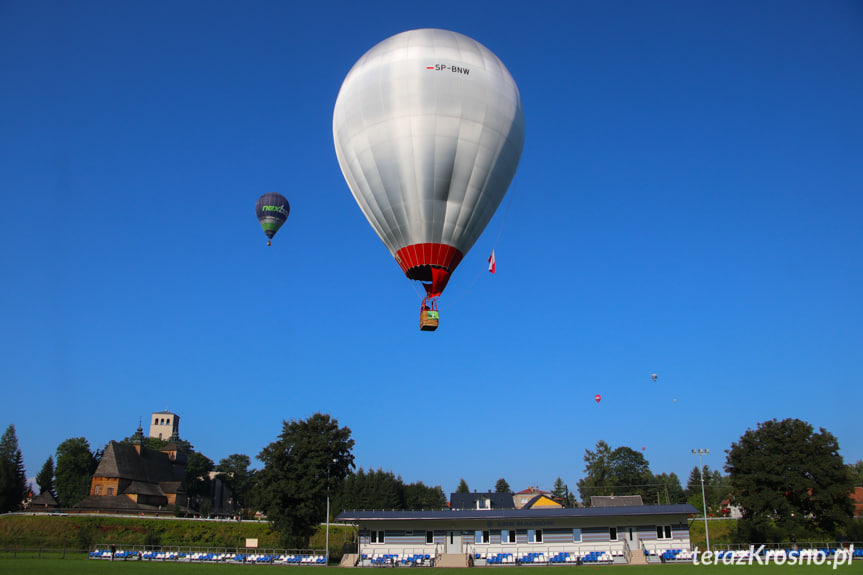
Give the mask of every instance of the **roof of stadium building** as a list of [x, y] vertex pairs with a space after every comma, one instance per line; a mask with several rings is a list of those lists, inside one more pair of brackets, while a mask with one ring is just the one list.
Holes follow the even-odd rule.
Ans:
[[336, 521], [356, 522], [361, 521], [435, 520], [472, 519], [486, 520], [491, 519], [528, 519], [622, 517], [664, 515], [685, 515], [694, 514], [699, 511], [692, 505], [688, 504], [623, 506], [608, 507], [565, 508], [499, 509], [469, 509], [414, 511], [343, 511], [336, 517]]

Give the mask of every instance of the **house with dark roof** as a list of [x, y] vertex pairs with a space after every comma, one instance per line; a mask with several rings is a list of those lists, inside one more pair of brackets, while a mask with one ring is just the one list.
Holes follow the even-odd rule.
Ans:
[[46, 491], [32, 498], [29, 505], [28, 510], [33, 511], [43, 511], [51, 512], [59, 510], [59, 504], [54, 495], [50, 492]]
[[512, 493], [492, 493], [494, 492], [480, 493], [475, 492], [471, 493], [451, 493], [450, 498], [450, 509], [510, 509], [514, 508]]
[[89, 496], [75, 506], [76, 511], [91, 511], [113, 513], [156, 514], [174, 512], [175, 508], [186, 511], [188, 500], [182, 482], [187, 457], [174, 441], [158, 451], [144, 447], [143, 430], [139, 427], [130, 444], [112, 441], [106, 446], [100, 462], [92, 478]]
[[577, 508], [539, 507], [528, 509], [461, 509], [418, 511], [342, 511], [335, 520], [355, 524], [359, 533], [357, 555], [346, 556], [342, 565], [371, 566], [396, 562], [430, 562], [437, 566], [467, 566], [473, 564], [545, 564], [583, 562], [635, 564], [659, 559], [665, 552], [674, 552], [685, 558], [690, 549], [688, 516], [698, 511], [690, 504]]

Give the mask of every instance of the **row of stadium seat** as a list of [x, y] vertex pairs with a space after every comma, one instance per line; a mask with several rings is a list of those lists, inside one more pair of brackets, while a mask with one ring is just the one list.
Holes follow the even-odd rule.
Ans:
[[434, 562], [432, 558], [429, 554], [415, 553], [402, 556], [398, 554], [375, 554], [370, 557], [366, 554], [362, 554], [362, 561], [374, 566], [395, 565], [403, 565], [407, 566], [414, 565], [430, 565]]
[[574, 563], [580, 561], [590, 563], [598, 563], [613, 562], [612, 555], [604, 551], [592, 551], [587, 553], [581, 554], [566, 552], [558, 552], [552, 555], [547, 556], [542, 552], [533, 552], [523, 553], [514, 558], [513, 553], [498, 553], [487, 556], [477, 553], [475, 559], [485, 559], [487, 564], [531, 564], [554, 563]]
[[583, 563], [609, 563], [613, 562], [613, 556], [605, 551], [594, 551], [587, 554], [581, 558]]
[[[145, 551], [117, 550], [113, 555], [114, 560], [122, 560], [137, 559], [151, 561], [219, 562], [279, 564], [325, 565], [326, 561], [325, 555], [293, 554], [243, 553], [203, 552]], [[112, 559], [112, 554], [110, 550], [95, 550], [89, 553], [89, 557], [95, 559]]]
[[659, 550], [655, 548], [649, 550], [645, 548], [643, 551], [646, 557], [665, 562], [672, 561], [688, 561], [693, 557], [690, 551], [682, 549], [674, 549], [670, 548]]

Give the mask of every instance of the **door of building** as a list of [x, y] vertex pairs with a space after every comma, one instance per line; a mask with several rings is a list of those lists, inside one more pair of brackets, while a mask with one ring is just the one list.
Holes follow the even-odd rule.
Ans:
[[629, 550], [636, 551], [640, 550], [639, 532], [637, 527], [630, 526], [623, 528], [619, 528], [619, 532], [623, 534], [627, 542]]
[[462, 547], [462, 531], [447, 531], [446, 550], [446, 554], [460, 554], [463, 552]]

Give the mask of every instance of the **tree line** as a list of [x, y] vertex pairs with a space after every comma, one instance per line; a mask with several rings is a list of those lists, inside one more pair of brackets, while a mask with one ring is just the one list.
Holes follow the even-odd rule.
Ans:
[[[762, 422], [726, 449], [725, 475], [706, 466], [693, 468], [684, 489], [675, 473], [653, 474], [643, 453], [626, 446], [613, 448], [602, 439], [584, 453], [584, 476], [575, 484], [577, 495], [560, 476], [553, 483], [551, 495], [565, 506], [589, 505], [592, 495], [640, 495], [645, 504], [691, 503], [702, 513], [720, 516], [723, 500], [740, 507], [744, 518], [737, 523], [740, 542], [785, 541], [811, 536], [863, 538], [861, 523], [852, 521], [853, 507], [849, 495], [855, 485], [863, 485], [863, 461], [844, 465], [835, 436], [798, 419]], [[330, 519], [343, 509], [391, 509], [395, 510], [444, 509], [448, 501], [442, 488], [418, 482], [407, 484], [392, 471], [355, 469], [351, 431], [326, 414], [317, 413], [306, 419], [284, 421], [281, 434], [255, 457], [264, 465], [260, 470], [252, 469], [249, 455], [233, 453], [216, 464], [185, 441], [183, 447], [188, 455], [183, 483], [193, 508], [207, 515], [212, 495], [211, 470], [232, 490], [234, 506], [247, 518], [263, 512], [288, 547], [304, 547], [326, 513], [328, 500], [330, 504]], [[55, 458], [50, 456], [35, 479], [42, 493], [51, 493], [63, 507], [72, 507], [89, 494], [90, 479], [101, 459], [102, 450], [92, 450], [85, 438], [71, 438], [58, 445]], [[10, 425], [0, 440], [0, 513], [19, 509], [29, 490], [14, 426]], [[502, 477], [494, 485], [495, 492], [511, 493], [510, 484]], [[166, 443], [156, 438], [147, 438], [145, 447], [160, 450]], [[467, 482], [462, 477], [456, 492], [471, 492]], [[707, 509], [702, 504], [702, 475]]]

